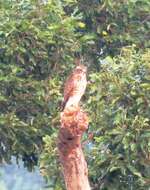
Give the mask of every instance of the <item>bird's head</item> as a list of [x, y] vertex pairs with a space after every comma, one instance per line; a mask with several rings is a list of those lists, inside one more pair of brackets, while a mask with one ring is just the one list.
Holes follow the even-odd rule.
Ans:
[[87, 67], [81, 64], [77, 66], [76, 69], [77, 73], [82, 73], [86, 74], [87, 72]]

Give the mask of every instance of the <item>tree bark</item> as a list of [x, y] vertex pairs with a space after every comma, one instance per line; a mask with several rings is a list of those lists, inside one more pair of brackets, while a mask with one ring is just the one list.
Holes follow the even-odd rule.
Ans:
[[60, 159], [62, 165], [64, 178], [67, 190], [90, 190], [90, 187], [88, 179], [88, 171], [87, 166], [82, 149], [81, 142], [81, 138], [83, 134], [88, 127], [88, 117], [86, 113], [78, 106], [71, 106], [73, 107], [66, 108], [61, 114], [61, 125], [58, 137], [58, 147]]

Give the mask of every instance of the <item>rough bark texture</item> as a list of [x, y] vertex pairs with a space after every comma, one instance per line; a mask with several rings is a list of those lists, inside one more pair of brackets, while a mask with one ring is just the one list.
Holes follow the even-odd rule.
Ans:
[[62, 165], [64, 177], [67, 190], [90, 190], [90, 187], [88, 179], [88, 173], [87, 166], [83, 153], [81, 145], [81, 138], [84, 132], [88, 127], [88, 118], [86, 113], [78, 106], [73, 106], [66, 108], [61, 114], [61, 127], [59, 132], [58, 141], [58, 147], [59, 151], [60, 159]]

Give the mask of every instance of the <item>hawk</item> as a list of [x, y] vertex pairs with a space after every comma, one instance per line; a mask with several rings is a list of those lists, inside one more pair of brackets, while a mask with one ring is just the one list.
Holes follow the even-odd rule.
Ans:
[[74, 106], [78, 106], [79, 102], [85, 91], [87, 83], [86, 75], [87, 71], [87, 67], [79, 63], [75, 68], [68, 78], [65, 83], [64, 92], [64, 99], [62, 103], [62, 110], [73, 105]]

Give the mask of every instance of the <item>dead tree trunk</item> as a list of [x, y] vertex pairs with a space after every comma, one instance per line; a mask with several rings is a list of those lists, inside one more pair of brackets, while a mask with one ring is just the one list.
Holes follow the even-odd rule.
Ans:
[[87, 129], [88, 125], [88, 118], [85, 112], [79, 107], [70, 107], [72, 108], [65, 109], [65, 110], [61, 115], [61, 127], [59, 132], [58, 143], [59, 154], [63, 170], [64, 177], [67, 190], [90, 190], [90, 188], [88, 180], [88, 173], [86, 161], [85, 161], [81, 145], [81, 139], [83, 132]]
[[83, 153], [81, 144], [81, 140], [83, 133], [87, 130], [88, 126], [88, 117], [86, 113], [78, 106], [81, 98], [84, 93], [87, 82], [86, 79], [86, 67], [82, 65], [78, 65], [68, 79], [66, 83], [64, 94], [64, 99], [68, 99], [64, 110], [61, 114], [61, 125], [58, 138], [58, 147], [60, 159], [62, 165], [65, 182], [67, 190], [90, 190], [90, 187], [88, 179], [88, 173], [87, 166]]

